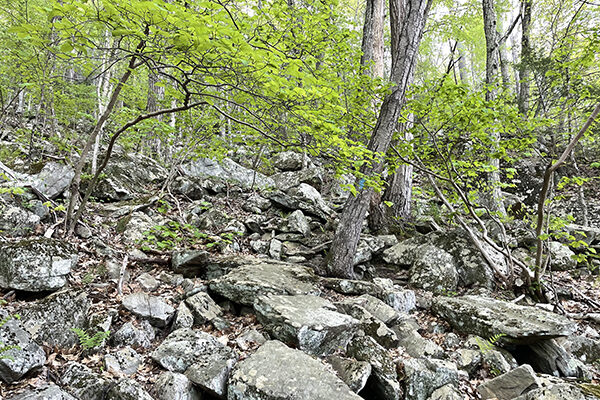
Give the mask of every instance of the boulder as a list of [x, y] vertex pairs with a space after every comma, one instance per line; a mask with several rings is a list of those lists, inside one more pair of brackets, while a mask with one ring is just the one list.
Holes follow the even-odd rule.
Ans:
[[559, 271], [566, 271], [571, 270], [577, 267], [577, 262], [575, 258], [575, 253], [567, 246], [559, 242], [552, 241], [548, 243], [548, 248], [551, 258], [551, 264], [552, 270]]
[[465, 333], [471, 333], [485, 338], [489, 338], [498, 335], [503, 335], [502, 339], [518, 344], [530, 344], [541, 340], [570, 335], [576, 331], [576, 324], [565, 317], [537, 308], [519, 305], [509, 302], [473, 295], [457, 297], [438, 297], [433, 300], [433, 308], [434, 312], [449, 323], [458, 331]]
[[540, 387], [540, 382], [530, 365], [525, 364], [511, 371], [479, 385], [477, 389], [483, 400], [500, 399], [513, 399], [527, 392]]
[[39, 344], [45, 344], [51, 347], [55, 346], [66, 349], [70, 348], [78, 343], [78, 337], [70, 330], [74, 328], [84, 329], [88, 329], [88, 314], [90, 309], [91, 303], [84, 291], [78, 291], [64, 290], [52, 294], [32, 304], [21, 312], [21, 320], [25, 329], [30, 333], [35, 341]]
[[403, 347], [406, 352], [412, 357], [419, 358], [425, 357], [442, 358], [444, 355], [444, 350], [439, 345], [432, 341], [421, 336], [417, 330], [408, 323], [401, 323], [392, 328], [398, 338], [399, 346]]
[[396, 365], [387, 350], [380, 345], [372, 338], [368, 336], [356, 337], [348, 346], [347, 355], [359, 361], [364, 361], [369, 363], [372, 368], [372, 372], [371, 376], [368, 380], [364, 391], [382, 400], [396, 400], [401, 398], [402, 392], [398, 379]]
[[0, 242], [0, 288], [35, 292], [57, 290], [63, 287], [67, 281], [67, 277], [77, 262], [77, 252], [68, 244], [58, 240], [43, 238], [22, 240], [16, 243]]
[[297, 171], [302, 169], [304, 162], [306, 156], [308, 162], [308, 157], [301, 153], [297, 153], [292, 151], [287, 151], [276, 154], [272, 161], [274, 167], [280, 170], [285, 171]]
[[311, 269], [300, 265], [257, 259], [254, 263], [243, 265], [224, 276], [210, 281], [210, 289], [222, 296], [238, 304], [252, 305], [258, 296], [269, 294], [285, 294], [289, 295], [310, 294], [318, 295], [320, 291], [317, 286], [318, 279]]
[[386, 247], [386, 243], [382, 238], [375, 236], [365, 235], [361, 235], [361, 238], [358, 244], [353, 262], [357, 265], [365, 263], [371, 260], [375, 255], [379, 253]]
[[260, 173], [244, 167], [232, 160], [228, 158], [218, 161], [206, 158], [202, 158], [190, 162], [181, 166], [182, 172], [187, 175], [200, 178], [210, 178], [219, 182], [232, 183], [248, 190], [252, 187], [260, 189], [265, 189], [275, 187], [275, 182], [270, 178]]
[[154, 400], [143, 388], [141, 384], [132, 379], [124, 378], [118, 381], [115, 385], [112, 385], [106, 394], [106, 399], [109, 400]]
[[185, 299], [185, 303], [193, 315], [194, 323], [200, 325], [214, 320], [222, 316], [223, 313], [221, 309], [206, 292], [200, 292]]
[[360, 325], [365, 334], [373, 338], [381, 345], [386, 348], [394, 348], [398, 346], [398, 339], [395, 333], [380, 320], [372, 315], [371, 313], [361, 306], [357, 304], [347, 303], [339, 303], [337, 306], [339, 310], [347, 314], [360, 321]]
[[464, 400], [464, 397], [454, 385], [450, 384], [447, 384], [435, 390], [427, 400]]
[[246, 400], [250, 399], [271, 400], [360, 400], [359, 396], [353, 393], [344, 382], [332, 373], [319, 361], [300, 351], [291, 349], [277, 341], [268, 341], [260, 347], [258, 351], [237, 365], [232, 372], [228, 387], [227, 400]]
[[6, 399], [8, 400], [78, 400], [66, 392], [56, 385], [51, 384], [45, 387], [37, 389], [29, 389], [24, 392], [12, 397]]
[[414, 358], [405, 360], [403, 365], [405, 377], [405, 400], [427, 400], [436, 390], [449, 384], [453, 387], [457, 388], [459, 381], [459, 373], [456, 367], [453, 363], [447, 361]]
[[347, 299], [342, 302], [345, 304], [355, 304], [361, 306], [376, 318], [385, 324], [391, 326], [400, 319], [400, 314], [396, 310], [377, 298], [368, 294], [364, 294], [361, 296]]
[[46, 360], [46, 356], [44, 350], [37, 344], [32, 339], [29, 333], [23, 329], [21, 322], [17, 319], [9, 317], [0, 310], [0, 321], [7, 320], [0, 328], [0, 348], [6, 348], [6, 351], [0, 351], [0, 379], [8, 384], [16, 382], [29, 372], [43, 366]]
[[595, 340], [587, 337], [576, 335], [570, 335], [562, 345], [570, 353], [577, 357], [582, 361], [589, 364], [600, 362], [600, 340]]
[[144, 155], [138, 152], [129, 152], [119, 148], [113, 154], [105, 170], [106, 175], [115, 181], [116, 185], [132, 193], [139, 193], [144, 191], [148, 185], [164, 182], [168, 176], [168, 171], [155, 159]]
[[432, 245], [425, 245], [418, 247], [417, 252], [414, 256], [415, 260], [410, 270], [410, 284], [418, 288], [430, 291], [436, 294], [448, 293], [456, 290], [458, 281], [458, 272], [452, 256], [447, 252]]
[[175, 309], [157, 297], [149, 295], [145, 293], [138, 292], [125, 296], [122, 301], [123, 307], [138, 317], [148, 320], [153, 325], [160, 328], [165, 327], [175, 312]]
[[158, 400], [202, 400], [202, 394], [197, 390], [189, 379], [184, 374], [167, 371], [161, 374], [155, 384], [155, 391]]
[[259, 296], [254, 305], [258, 319], [268, 332], [275, 338], [311, 354], [318, 355], [328, 355], [340, 350], [344, 350], [349, 342], [357, 332], [359, 328], [359, 321], [347, 315], [338, 313], [334, 305], [327, 300], [316, 296], [306, 295], [289, 296], [285, 295]]
[[19, 207], [3, 205], [0, 201], [0, 231], [3, 235], [14, 236], [12, 237], [29, 235], [33, 233], [40, 222], [41, 217], [32, 212]]
[[356, 393], [360, 392], [365, 386], [372, 371], [372, 367], [368, 362], [355, 360], [350, 358], [345, 358], [338, 356], [331, 356], [326, 359], [340, 379], [341, 379], [347, 384], [350, 389]]
[[286, 191], [303, 183], [308, 184], [314, 187], [318, 190], [320, 190], [323, 184], [323, 169], [316, 167], [312, 167], [297, 171], [285, 171], [272, 175], [271, 177], [275, 182], [275, 187], [280, 190]]
[[101, 376], [101, 375], [93, 371], [85, 365], [74, 362], [66, 363], [61, 380], [61, 384], [75, 397], [80, 400], [93, 400], [104, 399], [112, 383]]
[[106, 355], [104, 361], [105, 367], [107, 371], [118, 375], [122, 374], [130, 376], [135, 374], [143, 361], [142, 357], [134, 350], [130, 347], [126, 347], [116, 352]]
[[54, 199], [61, 195], [70, 185], [75, 173], [72, 167], [52, 161], [45, 164], [39, 174], [31, 178], [31, 186], [48, 197], [49, 198]]
[[562, 383], [532, 390], [520, 396], [513, 399], [514, 400], [580, 400], [591, 400], [598, 397], [596, 396], [588, 396], [580, 387], [565, 383]]
[[219, 396], [224, 396], [226, 388], [226, 383], [231, 369], [238, 359], [232, 350], [218, 341], [216, 337], [204, 332], [183, 328], [172, 332], [158, 347], [151, 355], [152, 359], [168, 371], [174, 372], [185, 373], [188, 379], [201, 388]]
[[288, 193], [278, 191], [274, 191], [269, 194], [269, 199], [278, 206], [291, 210], [302, 210], [304, 213], [326, 220], [334, 214], [333, 210], [326, 204], [317, 190], [310, 185], [302, 183], [299, 186], [289, 189]]
[[143, 320], [140, 324], [139, 328], [135, 326], [132, 322], [127, 322], [116, 332], [111, 337], [111, 341], [114, 346], [131, 346], [135, 348], [146, 348], [150, 347], [155, 337], [154, 328], [148, 323], [150, 322]]
[[296, 232], [300, 233], [305, 236], [310, 235], [310, 228], [308, 219], [304, 215], [301, 210], [296, 210], [289, 215], [287, 219], [288, 229], [291, 232]]
[[568, 353], [556, 340], [551, 339], [549, 340], [542, 340], [529, 345], [524, 353], [524, 357], [521, 361], [529, 364], [537, 371], [555, 376], [574, 377], [585, 378], [585, 370], [581, 362], [577, 360], [574, 356]]

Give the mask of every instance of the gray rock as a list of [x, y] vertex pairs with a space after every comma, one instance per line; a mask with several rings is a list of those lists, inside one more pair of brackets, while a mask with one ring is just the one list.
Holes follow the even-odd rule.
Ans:
[[15, 243], [0, 242], [0, 288], [36, 292], [61, 289], [66, 283], [68, 277], [77, 260], [77, 255], [71, 246], [64, 242], [52, 239], [41, 238], [25, 240]]
[[221, 309], [206, 292], [200, 292], [185, 299], [185, 303], [189, 308], [194, 318], [194, 323], [200, 325], [214, 320], [222, 316], [223, 313]]
[[309, 185], [303, 183], [298, 186], [290, 189], [288, 194], [280, 191], [275, 191], [269, 194], [269, 199], [278, 206], [291, 210], [302, 210], [304, 213], [326, 220], [333, 215], [333, 211], [324, 201], [318, 191]]
[[166, 338], [151, 355], [152, 359], [165, 369], [174, 372], [184, 372], [192, 365], [196, 363], [206, 363], [212, 361], [228, 364], [230, 360], [235, 360], [236, 358], [232, 350], [218, 341], [217, 338], [205, 332], [185, 328], [174, 331], [170, 334]]
[[32, 177], [31, 185], [36, 189], [48, 197], [54, 199], [61, 195], [70, 185], [75, 173], [72, 167], [54, 162], [48, 162], [36, 176]]
[[507, 373], [485, 382], [478, 386], [477, 389], [483, 400], [494, 399], [513, 399], [527, 392], [540, 387], [540, 382], [530, 365], [525, 364]]
[[246, 305], [252, 305], [258, 296], [269, 294], [286, 294], [290, 295], [307, 294], [313, 294], [318, 295], [320, 291], [317, 286], [318, 279], [311, 269], [300, 265], [269, 261], [264, 260], [251, 264], [243, 265], [224, 276], [210, 282], [210, 289], [233, 302]]
[[464, 397], [453, 384], [447, 384], [435, 390], [427, 400], [464, 400]]
[[193, 328], [195, 318], [192, 312], [186, 305], [183, 301], [178, 307], [175, 317], [173, 325], [173, 329], [175, 330], [183, 328]]
[[106, 370], [113, 373], [122, 374], [130, 376], [135, 374], [142, 363], [142, 357], [134, 350], [130, 347], [126, 347], [112, 354], [107, 354], [104, 361]]
[[563, 344], [563, 347], [572, 354], [576, 356], [580, 360], [589, 364], [592, 364], [600, 360], [600, 341], [577, 335], [570, 335]]
[[0, 320], [8, 319], [7, 323], [0, 327], [0, 348], [17, 346], [13, 348], [0, 353], [0, 379], [6, 383], [10, 384], [17, 381], [30, 371], [43, 366], [46, 360], [46, 356], [44, 350], [37, 344], [32, 339], [29, 333], [23, 329], [21, 322], [17, 319], [9, 317], [0, 311]]
[[397, 375], [396, 366], [387, 350], [380, 345], [372, 338], [367, 335], [362, 337], [356, 337], [348, 346], [347, 355], [352, 357], [359, 361], [364, 361], [369, 363], [372, 367], [372, 379], [368, 380], [365, 390], [369, 393], [373, 394], [377, 399], [386, 400], [396, 400], [401, 398], [402, 392]]
[[372, 368], [370, 363], [363, 361], [358, 361], [353, 359], [340, 357], [341, 356], [330, 356], [325, 360], [329, 363], [340, 379], [346, 383], [350, 389], [356, 393], [360, 392], [365, 386], [370, 375], [371, 376]]
[[385, 248], [385, 241], [379, 237], [367, 235], [362, 235], [357, 247], [354, 259], [354, 265], [357, 265], [365, 263], [371, 260], [374, 255], [378, 254], [381, 250]]
[[117, 229], [123, 229], [123, 237], [128, 243], [137, 244], [146, 238], [146, 232], [151, 231], [152, 228], [156, 226], [161, 226], [168, 222], [161, 216], [154, 217], [155, 219], [144, 213], [137, 210], [130, 215], [124, 217], [119, 221]]
[[373, 294], [375, 296], [379, 297], [379, 293], [383, 290], [377, 285], [370, 282], [360, 280], [356, 280], [333, 278], [321, 278], [321, 284], [325, 287], [333, 290], [340, 294], [351, 295]]
[[552, 241], [548, 243], [548, 248], [551, 258], [551, 264], [552, 270], [559, 271], [566, 271], [571, 270], [577, 267], [577, 262], [575, 258], [575, 253], [567, 246], [559, 242]]
[[106, 174], [117, 182], [119, 186], [122, 186], [133, 193], [137, 193], [141, 192], [150, 184], [164, 182], [168, 176], [168, 171], [155, 159], [144, 155], [140, 153], [127, 151], [122, 148], [117, 148], [113, 154], [105, 170]]
[[319, 190], [323, 184], [323, 176], [324, 172], [322, 168], [314, 167], [308, 168], [299, 171], [286, 171], [272, 175], [271, 177], [275, 182], [277, 189], [284, 191], [286, 191], [303, 183], [308, 184]]
[[303, 214], [301, 210], [296, 210], [289, 215], [287, 219], [288, 226], [289, 232], [298, 232], [305, 236], [310, 235], [310, 229], [309, 222], [305, 215]]
[[449, 384], [454, 387], [458, 387], [459, 375], [458, 371], [453, 363], [447, 361], [412, 358], [404, 361], [405, 387], [405, 400], [426, 400], [438, 389]]
[[257, 344], [261, 345], [265, 343], [267, 340], [263, 334], [254, 329], [251, 329], [238, 337], [235, 341], [238, 346], [244, 351], [247, 351], [253, 344]]
[[30, 305], [28, 308], [21, 312], [21, 318], [24, 327], [38, 344], [46, 344], [52, 347], [55, 346], [66, 349], [78, 344], [77, 336], [71, 330], [72, 328], [87, 329], [88, 325], [88, 315], [91, 304], [85, 292], [64, 290], [59, 292], [54, 293], [49, 296]]
[[228, 388], [227, 400], [246, 400], [250, 399], [271, 400], [332, 400], [360, 400], [359, 396], [353, 393], [343, 381], [327, 370], [323, 364], [300, 351], [291, 349], [277, 341], [268, 341], [257, 352], [238, 364], [232, 372]]
[[13, 206], [9, 206], [3, 205], [0, 201], [0, 231], [3, 235], [16, 236], [23, 236], [32, 234], [39, 223], [41, 219], [38, 215], [22, 208]]
[[219, 397], [224, 398], [226, 394], [227, 386], [227, 382], [229, 378], [231, 370], [236, 362], [236, 358], [221, 358], [212, 356], [205, 359], [199, 359], [186, 370], [185, 375], [190, 381], [204, 390]]
[[418, 358], [427, 357], [442, 358], [444, 355], [444, 350], [434, 342], [421, 336], [416, 329], [415, 329], [408, 323], [402, 323], [392, 328], [398, 338], [399, 346], [403, 347], [410, 356]]
[[271, 207], [271, 201], [257, 194], [252, 194], [245, 202], [242, 206], [243, 211], [251, 212], [256, 214], [260, 214], [261, 212], [265, 211]]
[[514, 400], [581, 400], [592, 400], [598, 397], [592, 396], [586, 396], [582, 390], [582, 389], [574, 385], [564, 383], [560, 384], [556, 384], [549, 387], [545, 387], [532, 390], [527, 393], [513, 399]]
[[539, 341], [528, 346], [527, 357], [526, 362], [538, 371], [555, 376], [578, 377], [584, 377], [585, 373], [583, 367], [579, 361], [565, 350], [557, 341], [552, 339]]
[[275, 187], [275, 182], [270, 178], [260, 173], [244, 167], [229, 158], [225, 158], [219, 162], [211, 159], [198, 159], [181, 166], [183, 173], [190, 176], [202, 178], [206, 177], [214, 179], [219, 182], [232, 183], [246, 189], [253, 187], [260, 189], [265, 189]]
[[400, 288], [398, 285], [394, 285], [390, 279], [384, 278], [374, 278], [373, 283], [380, 289], [372, 294], [374, 295], [382, 300], [401, 314], [407, 314], [416, 308], [416, 297], [414, 291]]
[[391, 326], [400, 319], [400, 314], [396, 310], [377, 298], [368, 294], [363, 295], [355, 298], [346, 299], [343, 303], [348, 304], [355, 304], [361, 306], [376, 318], [385, 324]]
[[149, 295], [145, 293], [134, 293], [124, 297], [122, 301], [123, 307], [135, 315], [141, 318], [146, 319], [153, 325], [157, 327], [165, 327], [175, 312], [175, 309], [157, 297]]
[[450, 254], [432, 245], [423, 245], [418, 248], [417, 252], [414, 256], [415, 260], [410, 270], [410, 285], [430, 291], [437, 294], [445, 293], [456, 290], [458, 281], [458, 274], [454, 259]]
[[144, 273], [139, 276], [136, 280], [145, 291], [149, 291], [150, 292], [154, 291], [159, 287], [160, 283], [158, 280], [148, 273]]
[[226, 213], [218, 209], [212, 208], [199, 216], [199, 217], [192, 221], [192, 224], [201, 230], [217, 231], [220, 230], [232, 221], [232, 217], [231, 217]]
[[153, 398], [142, 388], [141, 384], [132, 379], [123, 378], [119, 380], [113, 387], [112, 385], [106, 394], [106, 400], [153, 400]]
[[276, 260], [280, 260], [281, 259], [282, 251], [282, 242], [275, 238], [270, 241], [268, 255], [272, 258]]
[[178, 274], [182, 274], [185, 276], [191, 276], [198, 275], [198, 271], [204, 268], [210, 257], [210, 255], [207, 251], [199, 250], [187, 250], [183, 251], [173, 251], [171, 259], [171, 266], [173, 271]]
[[283, 171], [294, 171], [301, 170], [303, 166], [305, 155], [301, 153], [298, 153], [290, 151], [287, 151], [276, 154], [272, 161], [274, 167], [279, 169]]
[[75, 397], [80, 400], [100, 400], [106, 398], [106, 393], [109, 389], [111, 385], [110, 381], [104, 379], [101, 375], [94, 372], [86, 366], [75, 362], [70, 362], [65, 367], [64, 372], [61, 378], [61, 384]]
[[155, 332], [149, 322], [144, 320], [140, 324], [140, 328], [138, 328], [130, 322], [125, 323], [119, 330], [112, 335], [111, 340], [114, 346], [124, 346], [128, 345], [137, 348], [146, 348], [150, 347], [155, 337]]
[[77, 400], [77, 399], [61, 389], [61, 388], [53, 384], [52, 384], [44, 388], [38, 389], [31, 389], [24, 392], [18, 395], [10, 397], [6, 400]]
[[359, 327], [359, 322], [347, 315], [338, 313], [334, 305], [327, 300], [316, 296], [304, 295], [288, 296], [284, 295], [259, 296], [254, 305], [258, 319], [265, 328], [273, 337], [286, 343], [291, 344], [308, 353], [318, 355], [327, 355], [346, 348], [347, 344], [357, 332]]
[[376, 318], [364, 308], [358, 304], [346, 303], [340, 303], [342, 304], [337, 304], [338, 310], [347, 314], [360, 321], [361, 327], [365, 334], [373, 338], [381, 345], [386, 348], [394, 348], [398, 346], [398, 339], [395, 333], [380, 320]]
[[525, 344], [533, 343], [540, 340], [571, 335], [576, 329], [576, 325], [568, 319], [562, 316], [532, 307], [522, 306], [508, 302], [477, 296], [470, 295], [459, 297], [438, 297], [433, 300], [433, 311], [449, 323], [457, 330], [464, 333], [472, 333], [487, 338], [500, 334], [505, 335], [501, 338], [514, 343]]
[[196, 389], [192, 383], [184, 374], [176, 373], [168, 371], [161, 374], [155, 384], [156, 395], [158, 400], [202, 400], [202, 394]]

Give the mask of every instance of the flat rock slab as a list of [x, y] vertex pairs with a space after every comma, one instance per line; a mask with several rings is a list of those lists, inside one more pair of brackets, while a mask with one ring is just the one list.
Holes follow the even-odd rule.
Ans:
[[365, 309], [376, 318], [389, 326], [390, 326], [400, 319], [400, 314], [396, 310], [377, 298], [367, 294], [361, 296], [345, 300], [343, 303], [359, 305]]
[[350, 390], [346, 384], [331, 372], [319, 361], [300, 351], [291, 349], [279, 341], [269, 341], [260, 347], [258, 351], [235, 367], [229, 381], [227, 400], [246, 400], [250, 399], [273, 400], [359, 400], [362, 399]]
[[9, 398], [6, 400], [77, 400], [76, 398], [64, 391], [59, 387], [55, 385], [50, 385], [42, 389], [28, 390], [18, 395]]
[[[18, 346], [0, 353], [0, 380], [10, 384], [18, 380], [30, 371], [43, 366], [46, 360], [46, 356], [44, 350], [32, 340], [31, 336], [23, 328], [20, 321], [16, 319], [9, 319], [0, 329], [0, 347]], [[0, 312], [0, 321], [8, 317]]]
[[518, 305], [508, 302], [484, 297], [468, 295], [460, 297], [437, 297], [433, 302], [433, 311], [444, 319], [460, 332], [475, 334], [484, 338], [488, 338], [500, 334], [505, 335], [501, 338], [517, 344], [530, 344], [541, 340], [570, 335], [576, 331], [576, 324], [562, 316], [536, 308]]
[[541, 386], [537, 377], [531, 366], [525, 364], [515, 369], [486, 382], [478, 386], [477, 389], [483, 400], [494, 399], [513, 399]]
[[318, 296], [306, 295], [289, 296], [285, 295], [260, 296], [254, 305], [259, 320], [268, 332], [278, 339], [286, 343], [291, 344], [308, 353], [319, 355], [329, 355], [341, 349], [345, 349], [348, 343], [357, 332], [361, 323], [348, 315], [337, 312], [335, 306], [327, 300]]
[[184, 373], [190, 381], [203, 389], [219, 396], [225, 396], [226, 384], [230, 372], [237, 359], [233, 350], [218, 341], [217, 338], [207, 333], [186, 328], [182, 328], [171, 333], [151, 355], [152, 359], [168, 371]]
[[58, 240], [42, 238], [29, 239], [14, 243], [0, 242], [0, 288], [27, 291], [31, 292], [52, 291], [62, 288], [67, 283], [67, 277], [77, 260], [77, 254], [69, 244]]
[[281, 295], [294, 295], [309, 294], [318, 295], [320, 291], [317, 286], [318, 279], [311, 269], [300, 265], [269, 261], [265, 261], [241, 266], [222, 277], [214, 280], [210, 284], [210, 289], [233, 302], [252, 306], [258, 296], [270, 294]]
[[165, 327], [175, 312], [175, 309], [157, 297], [149, 295], [145, 293], [138, 292], [124, 297], [122, 303], [127, 310], [140, 317], [149, 321], [153, 325], [159, 327]]

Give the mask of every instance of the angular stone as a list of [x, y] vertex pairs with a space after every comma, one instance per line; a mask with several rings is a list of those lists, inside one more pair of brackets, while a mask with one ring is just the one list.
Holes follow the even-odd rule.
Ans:
[[319, 295], [320, 291], [317, 286], [318, 279], [311, 269], [300, 265], [268, 261], [263, 261], [257, 263], [244, 265], [230, 272], [226, 275], [210, 282], [210, 289], [233, 302], [246, 305], [252, 305], [258, 296], [269, 294], [286, 294], [290, 295], [309, 294]]
[[271, 178], [275, 181], [277, 189], [284, 191], [286, 191], [303, 183], [309, 184], [319, 190], [323, 184], [323, 172], [324, 174], [323, 168], [313, 167], [311, 168], [307, 168], [300, 171], [285, 171], [272, 175]]
[[371, 376], [372, 368], [370, 363], [363, 361], [358, 361], [353, 359], [340, 357], [341, 356], [329, 356], [326, 360], [332, 367], [340, 379], [341, 379], [347, 384], [350, 389], [356, 393], [360, 392], [365, 386], [370, 375]]
[[375, 317], [387, 325], [391, 326], [400, 319], [400, 314], [396, 310], [377, 298], [365, 293], [364, 295], [358, 297], [346, 299], [343, 303], [352, 304], [356, 304], [364, 308]]
[[269, 246], [268, 255], [272, 258], [276, 260], [280, 260], [281, 259], [282, 251], [282, 243], [280, 240], [273, 238], [270, 242]]
[[17, 381], [30, 371], [43, 366], [46, 360], [46, 356], [44, 351], [39, 345], [32, 341], [31, 335], [23, 329], [21, 322], [17, 319], [9, 317], [0, 310], [0, 321], [10, 318], [0, 329], [0, 348], [12, 346], [18, 346], [9, 350], [0, 353], [0, 379], [6, 383], [10, 384]]
[[340, 303], [342, 304], [337, 304], [338, 310], [347, 314], [360, 321], [361, 327], [365, 334], [373, 338], [381, 345], [386, 348], [394, 348], [398, 346], [398, 339], [395, 333], [380, 320], [376, 318], [364, 308], [358, 304], [346, 303]]
[[548, 243], [548, 249], [550, 253], [551, 257], [551, 264], [552, 270], [559, 271], [566, 271], [571, 270], [577, 267], [577, 262], [574, 257], [575, 257], [575, 253], [567, 246], [559, 242], [552, 241]]
[[423, 245], [418, 248], [415, 260], [410, 270], [410, 282], [413, 286], [439, 294], [456, 290], [458, 281], [458, 272], [452, 256], [448, 253], [432, 245]]
[[479, 385], [477, 389], [483, 400], [494, 399], [513, 399], [529, 391], [540, 387], [540, 382], [530, 365], [525, 364], [511, 371]]
[[267, 340], [264, 335], [259, 332], [255, 329], [252, 329], [240, 335], [236, 340], [236, 344], [244, 351], [247, 351], [251, 345], [256, 344], [260, 345], [264, 344]]
[[188, 306], [194, 317], [194, 323], [200, 325], [214, 320], [220, 317], [223, 313], [221, 309], [206, 292], [200, 292], [184, 300], [187, 306]]
[[288, 228], [290, 232], [298, 232], [305, 236], [310, 235], [310, 228], [308, 219], [304, 215], [301, 210], [296, 210], [289, 215], [287, 219], [288, 224]]
[[575, 357], [570, 354], [555, 340], [543, 340], [532, 344], [527, 347], [526, 356], [524, 361], [540, 372], [556, 376], [575, 377], [584, 377], [584, 371], [580, 368], [581, 364]]
[[112, 354], [107, 354], [105, 357], [105, 367], [107, 371], [119, 374], [134, 375], [143, 361], [140, 355], [130, 347], [126, 347]]
[[207, 358], [200, 358], [185, 371], [185, 374], [190, 381], [204, 390], [222, 398], [226, 395], [227, 383], [232, 369], [236, 362], [236, 358], [232, 356], [220, 358], [218, 356]]
[[576, 356], [580, 360], [586, 363], [591, 364], [598, 362], [600, 362], [600, 341], [592, 339], [587, 337], [575, 335], [570, 335], [563, 344], [563, 347], [572, 354]]
[[184, 174], [194, 177], [206, 177], [228, 183], [233, 183], [241, 187], [248, 189], [252, 187], [260, 189], [265, 189], [275, 187], [275, 182], [270, 178], [260, 173], [244, 167], [230, 159], [226, 158], [220, 161], [205, 158], [195, 160], [187, 164], [182, 165], [181, 168]]
[[168, 371], [161, 374], [155, 384], [156, 395], [158, 400], [202, 400], [202, 394], [196, 389], [192, 383], [184, 374], [176, 373]]
[[145, 293], [134, 293], [124, 297], [122, 301], [123, 307], [138, 317], [148, 320], [153, 325], [159, 327], [165, 327], [175, 312], [175, 309], [157, 297], [149, 295]]
[[442, 358], [444, 354], [444, 350], [434, 342], [421, 336], [416, 329], [415, 329], [408, 323], [403, 323], [393, 327], [392, 329], [396, 334], [398, 338], [399, 346], [403, 347], [408, 354], [412, 357], [420, 358], [423, 357], [427, 357]]
[[155, 290], [159, 287], [160, 283], [158, 280], [151, 275], [147, 273], [144, 273], [139, 276], [136, 280], [145, 291], [147, 291], [151, 292]]
[[285, 295], [260, 296], [254, 305], [259, 320], [268, 332], [274, 337], [286, 343], [291, 344], [308, 353], [318, 355], [327, 355], [345, 348], [348, 343], [357, 332], [359, 327], [359, 322], [347, 315], [338, 313], [334, 305], [327, 300], [316, 296], [306, 295], [289, 296]]
[[77, 255], [71, 246], [64, 242], [52, 239], [40, 238], [23, 240], [16, 243], [0, 242], [0, 288], [35, 292], [61, 289], [67, 282], [67, 277], [77, 262]]
[[183, 328], [193, 328], [195, 318], [192, 312], [186, 305], [183, 301], [178, 307], [175, 317], [173, 325], [173, 329], [175, 330]]
[[427, 400], [433, 393], [437, 389], [449, 384], [454, 387], [458, 387], [459, 378], [459, 374], [454, 364], [447, 361], [412, 358], [404, 361], [405, 387], [405, 400]]
[[37, 175], [33, 177], [31, 185], [49, 198], [54, 199], [63, 193], [69, 186], [75, 174], [73, 168], [67, 165], [56, 163], [58, 162], [48, 162]]
[[55, 346], [66, 349], [78, 344], [78, 339], [74, 332], [71, 331], [72, 328], [87, 329], [88, 321], [88, 315], [91, 303], [84, 291], [63, 290], [52, 294], [30, 305], [28, 308], [21, 312], [21, 320], [25, 329], [30, 333], [35, 341], [39, 344], [45, 343], [50, 346]]
[[581, 388], [570, 384], [562, 383], [560, 384], [556, 384], [549, 387], [540, 388], [532, 390], [525, 394], [515, 398], [512, 400], [591, 400], [598, 397], [597, 396], [591, 397], [586, 395], [586, 394]]
[[123, 378], [119, 380], [113, 387], [112, 385], [106, 394], [107, 400], [153, 400], [153, 398], [142, 388], [141, 384], [132, 379]]
[[333, 215], [333, 211], [324, 201], [316, 189], [309, 185], [303, 183], [298, 186], [290, 189], [288, 194], [280, 191], [275, 191], [269, 194], [269, 199], [278, 206], [291, 210], [301, 210], [306, 214], [311, 215], [326, 220]]
[[86, 366], [75, 362], [70, 362], [65, 367], [64, 372], [61, 378], [61, 384], [74, 396], [80, 400], [96, 400], [105, 398], [107, 392], [111, 385], [110, 381], [106, 380], [99, 374], [94, 372]]
[[0, 231], [4, 235], [13, 236], [11, 237], [23, 236], [32, 234], [37, 226], [39, 225], [41, 218], [34, 213], [19, 207], [11, 206], [5, 206], [0, 201]]
[[139, 328], [135, 326], [130, 322], [125, 323], [120, 329], [111, 336], [112, 343], [116, 346], [124, 346], [128, 345], [137, 348], [146, 348], [150, 347], [155, 337], [154, 328], [148, 323], [150, 322], [144, 320], [140, 324]]
[[528, 344], [541, 340], [570, 335], [576, 330], [576, 324], [562, 316], [536, 308], [518, 305], [509, 302], [477, 296], [470, 295], [459, 297], [438, 297], [433, 300], [433, 311], [449, 323], [457, 330], [464, 333], [472, 333], [487, 338], [502, 334], [502, 339], [519, 344]]
[[464, 397], [453, 384], [447, 384], [435, 390], [427, 400], [464, 400]]
[[228, 400], [247, 400], [251, 399], [270, 400], [360, 400], [359, 396], [353, 393], [343, 381], [327, 370], [321, 362], [300, 351], [291, 349], [277, 341], [269, 341], [260, 347], [258, 351], [237, 365], [232, 372], [228, 387]]
[[347, 355], [352, 357], [359, 361], [367, 361], [372, 367], [372, 374], [364, 390], [382, 400], [396, 400], [401, 398], [402, 392], [397, 375], [396, 366], [387, 350], [380, 345], [372, 338], [367, 335], [362, 337], [357, 337], [348, 345]]
[[166, 338], [151, 355], [152, 359], [167, 370], [174, 372], [184, 372], [192, 365], [197, 363], [202, 364], [213, 363], [223, 365], [228, 365], [231, 359], [235, 361], [236, 357], [232, 350], [218, 341], [216, 337], [204, 332], [185, 328], [174, 331], [170, 334]]
[[351, 295], [373, 294], [380, 297], [374, 293], [382, 292], [381, 288], [373, 283], [359, 280], [354, 280], [335, 278], [321, 278], [321, 284], [325, 287], [333, 290], [340, 294]]
[[24, 392], [18, 395], [6, 399], [8, 400], [77, 400], [77, 399], [61, 389], [61, 388], [56, 385], [52, 384], [44, 388], [38, 389], [31, 389]]
[[287, 151], [276, 154], [272, 161], [274, 167], [279, 169], [283, 171], [296, 171], [302, 169], [304, 161], [305, 155], [301, 153], [298, 153], [290, 151]]

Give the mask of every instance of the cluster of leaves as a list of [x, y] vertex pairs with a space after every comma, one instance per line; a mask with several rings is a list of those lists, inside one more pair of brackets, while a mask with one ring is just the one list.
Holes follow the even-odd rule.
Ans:
[[181, 247], [195, 247], [200, 246], [209, 249], [215, 247], [222, 247], [232, 243], [235, 237], [234, 233], [228, 232], [217, 235], [211, 235], [203, 232], [196, 227], [188, 223], [182, 224], [176, 221], [170, 221], [165, 224], [153, 226], [150, 230], [144, 232], [144, 236], [140, 243], [142, 250], [150, 250], [163, 251], [172, 250]]
[[486, 340], [482, 340], [477, 337], [476, 342], [481, 352], [486, 353], [494, 349], [496, 345], [501, 338], [506, 336], [507, 335], [503, 333], [499, 333], [499, 334], [494, 335], [489, 338]]
[[85, 350], [90, 350], [95, 348], [103, 344], [106, 339], [110, 336], [110, 331], [99, 331], [92, 335], [82, 329], [78, 328], [72, 328], [71, 330], [78, 338], [80, 346]]

